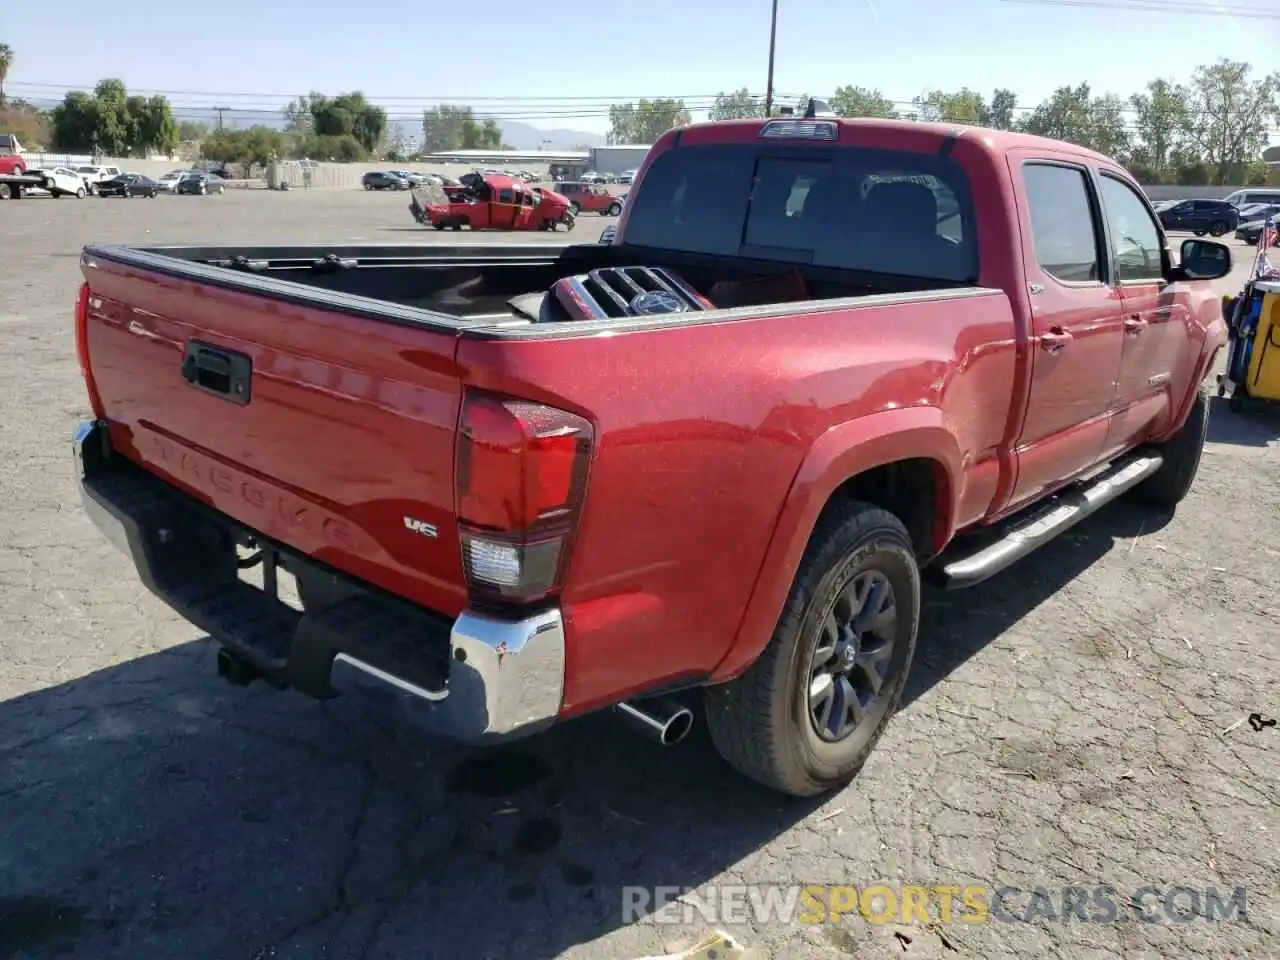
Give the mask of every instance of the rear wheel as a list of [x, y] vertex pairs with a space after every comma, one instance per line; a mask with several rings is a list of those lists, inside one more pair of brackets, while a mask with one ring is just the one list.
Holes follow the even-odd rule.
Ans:
[[439, 231], [443, 231], [447, 225], [442, 222], [437, 222], [433, 224], [434, 228]]
[[76, 195], [77, 199], [84, 199], [87, 195], [87, 191], [82, 187], [76, 191]]
[[608, 216], [615, 217], [620, 215], [622, 209], [620, 204], [614, 203], [607, 209], [606, 214]]
[[822, 517], [804, 556], [773, 637], [758, 660], [741, 677], [706, 690], [707, 721], [714, 744], [728, 763], [745, 775], [779, 791], [798, 796], [814, 796], [847, 784], [860, 770], [900, 702], [914, 652], [920, 607], [920, 576], [909, 536], [897, 516], [870, 504], [855, 502], [832, 507]]
[[1192, 230], [1193, 234], [1197, 237], [1202, 237], [1206, 234], [1206, 230]]
[[6, 183], [0, 183], [0, 200], [5, 200], [12, 199], [13, 193], [12, 187]]
[[1150, 477], [1137, 486], [1134, 491], [1138, 498], [1154, 507], [1172, 510], [1188, 495], [1197, 475], [1207, 434], [1209, 418], [1209, 399], [1206, 387], [1202, 384], [1198, 389], [1186, 421], [1176, 434], [1158, 447], [1164, 459], [1161, 467]]
[[1209, 231], [1210, 235], [1216, 238], [1222, 236], [1228, 232], [1228, 225], [1224, 222], [1216, 222], [1211, 225]]

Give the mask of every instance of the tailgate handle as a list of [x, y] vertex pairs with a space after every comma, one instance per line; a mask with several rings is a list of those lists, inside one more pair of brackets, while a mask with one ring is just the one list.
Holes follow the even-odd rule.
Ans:
[[252, 367], [250, 358], [245, 354], [220, 348], [192, 339], [186, 343], [182, 365], [183, 378], [192, 386], [241, 405], [249, 404], [251, 395], [251, 381]]

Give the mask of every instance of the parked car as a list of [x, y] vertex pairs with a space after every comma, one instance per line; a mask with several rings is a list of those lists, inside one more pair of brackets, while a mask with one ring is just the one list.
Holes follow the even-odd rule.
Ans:
[[1236, 191], [1230, 194], [1225, 198], [1226, 202], [1240, 208], [1253, 204], [1280, 204], [1280, 188], [1262, 188], [1252, 187]]
[[637, 172], [637, 170], [633, 169], [631, 170], [625, 171], [618, 176], [617, 181], [619, 185], [629, 185], [633, 183]]
[[388, 172], [393, 175], [399, 177], [407, 182], [412, 187], [429, 183], [430, 181], [427, 175], [401, 170], [393, 170]]
[[1261, 233], [1269, 219], [1280, 220], [1280, 204], [1269, 205], [1261, 204], [1248, 207], [1251, 212], [1247, 221], [1241, 223], [1235, 233], [1235, 238], [1241, 240], [1250, 245], [1258, 245]]
[[105, 181], [120, 176], [122, 172], [117, 166], [83, 165], [75, 168], [77, 173], [84, 179], [92, 194], [98, 194], [98, 185]]
[[1166, 230], [1189, 231], [1200, 237], [1208, 233], [1214, 237], [1219, 237], [1235, 229], [1239, 222], [1239, 210], [1225, 200], [1205, 199], [1187, 199], [1158, 211], [1159, 220]]
[[563, 182], [556, 185], [556, 191], [568, 198], [571, 210], [576, 217], [582, 211], [597, 213], [603, 216], [619, 216], [622, 211], [622, 202], [598, 183], [578, 182]]
[[161, 189], [158, 182], [144, 175], [136, 173], [122, 173], [122, 174], [100, 182], [98, 186], [98, 196], [103, 197], [118, 196], [123, 198], [140, 197], [156, 198]]
[[55, 199], [64, 196], [73, 196], [83, 199], [88, 195], [89, 190], [83, 178], [75, 171], [66, 167], [56, 167], [47, 169], [27, 170], [30, 174], [44, 177], [44, 189], [50, 193]]
[[225, 180], [213, 174], [199, 173], [191, 173], [180, 179], [174, 189], [176, 195], [222, 195], [225, 191]]
[[362, 185], [365, 190], [406, 190], [411, 189], [411, 184], [403, 178], [391, 172], [370, 171], [362, 176]]
[[[696, 124], [662, 135], [611, 245], [474, 247], [253, 246], [254, 271], [241, 270], [246, 246], [86, 247], [73, 336], [93, 418], [79, 426], [73, 447], [82, 502], [90, 518], [130, 559], [145, 586], [217, 643], [220, 675], [242, 685], [260, 677], [319, 699], [371, 687], [408, 700], [420, 724], [472, 743], [508, 740], [605, 708], [662, 744], [678, 742], [694, 723], [694, 697], [717, 749], [737, 770], [784, 793], [815, 796], [854, 778], [903, 697], [921, 623], [923, 575], [955, 590], [987, 580], [1125, 493], [1167, 518], [1194, 486], [1210, 415], [1203, 379], [1227, 339], [1221, 304], [1210, 283], [1232, 269], [1226, 244], [1187, 237], [1176, 261], [1140, 187], [1119, 162], [1070, 143], [956, 125], [809, 117]], [[295, 581], [301, 609], [282, 601], [281, 579]]]
[[171, 193], [175, 192], [178, 184], [181, 180], [195, 172], [191, 170], [175, 170], [167, 173], [160, 177], [157, 181], [158, 186], [161, 191]]

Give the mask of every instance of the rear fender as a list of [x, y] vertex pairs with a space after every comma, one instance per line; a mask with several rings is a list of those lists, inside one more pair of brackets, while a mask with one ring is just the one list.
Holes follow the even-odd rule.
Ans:
[[759, 657], [771, 638], [804, 553], [822, 511], [838, 488], [851, 478], [877, 467], [910, 459], [925, 459], [936, 465], [933, 539], [928, 552], [938, 552], [953, 536], [962, 457], [957, 439], [947, 427], [939, 408], [922, 406], [885, 411], [833, 427], [816, 440], [800, 467], [783, 505], [739, 630], [730, 649], [711, 674], [710, 683], [722, 682], [741, 674]]

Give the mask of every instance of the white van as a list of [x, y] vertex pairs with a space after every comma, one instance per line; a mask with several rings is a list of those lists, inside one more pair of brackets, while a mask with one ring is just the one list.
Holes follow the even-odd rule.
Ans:
[[1234, 206], [1238, 209], [1251, 204], [1280, 204], [1280, 188], [1246, 188], [1232, 193], [1224, 198], [1226, 202]]

